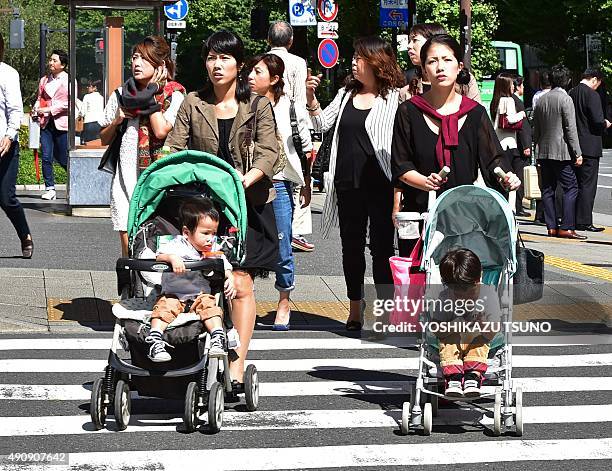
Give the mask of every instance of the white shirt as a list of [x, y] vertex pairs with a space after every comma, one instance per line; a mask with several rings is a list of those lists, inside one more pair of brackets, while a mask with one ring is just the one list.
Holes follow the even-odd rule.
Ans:
[[20, 88], [20, 81], [18, 72], [15, 69], [3, 62], [0, 62], [0, 138], [7, 136], [13, 141], [17, 139], [23, 113], [23, 106]]
[[100, 93], [96, 91], [85, 95], [83, 98], [82, 113], [84, 119], [84, 123], [98, 122], [103, 119], [104, 105], [104, 98]]
[[535, 110], [536, 105], [540, 98], [550, 91], [551, 90], [549, 87], [548, 89], [544, 89], [540, 90], [534, 94], [532, 101], [532, 108]]
[[278, 56], [282, 59], [285, 66], [285, 71], [283, 75], [283, 79], [285, 84], [284, 89], [285, 93], [300, 107], [306, 107], [306, 87], [305, 83], [307, 78], [307, 68], [306, 61], [302, 58], [289, 52], [285, 47], [272, 47], [269, 52]]
[[517, 131], [514, 130], [504, 129], [500, 127], [500, 115], [505, 114], [509, 123], [513, 124], [523, 120], [526, 116], [524, 111], [518, 112], [516, 110], [514, 99], [511, 97], [501, 97], [499, 102], [498, 109], [494, 123], [494, 128], [503, 150], [511, 149], [515, 149], [518, 147], [517, 142]]
[[[279, 135], [282, 139], [288, 162], [283, 171], [273, 177], [277, 180], [288, 180], [299, 185], [304, 185], [303, 173], [300, 159], [295, 149], [293, 142], [290, 118], [290, 107], [291, 99], [286, 95], [282, 95], [274, 107], [274, 113], [277, 125]], [[309, 126], [311, 122], [308, 114], [303, 107], [296, 105], [295, 109], [298, 122], [298, 128], [303, 152], [309, 152], [313, 147], [310, 134]]]

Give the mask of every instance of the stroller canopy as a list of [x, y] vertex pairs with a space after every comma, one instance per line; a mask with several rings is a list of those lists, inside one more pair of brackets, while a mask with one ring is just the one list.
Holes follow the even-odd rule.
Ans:
[[514, 273], [516, 265], [516, 252], [517, 228], [513, 213], [506, 200], [500, 193], [494, 190], [470, 185], [464, 185], [446, 191], [438, 199], [429, 213], [423, 248], [423, 267], [427, 259], [432, 259], [437, 266], [442, 258], [450, 249], [461, 247], [471, 250], [478, 256], [484, 268], [503, 267], [510, 261], [510, 272]]
[[240, 178], [234, 168], [218, 157], [198, 151], [186, 150], [165, 157], [151, 164], [140, 176], [130, 202], [128, 221], [128, 236], [131, 241], [141, 225], [153, 215], [166, 194], [167, 190], [178, 185], [187, 185], [193, 183], [198, 183], [206, 185], [213, 200], [220, 204], [223, 213], [227, 218], [230, 224], [238, 229], [237, 237], [239, 242], [239, 246], [243, 247], [247, 229], [247, 215], [246, 204], [243, 186]]

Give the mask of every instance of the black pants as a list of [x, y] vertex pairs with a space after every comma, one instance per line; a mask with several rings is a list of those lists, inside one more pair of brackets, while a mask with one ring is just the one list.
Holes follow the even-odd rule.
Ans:
[[523, 170], [529, 163], [529, 158], [523, 156], [518, 149], [508, 149], [505, 151], [506, 155], [506, 159], [513, 173], [515, 173], [521, 182], [521, 186], [516, 191], [516, 212], [518, 213], [523, 211], [522, 201], [524, 196], [524, 191]]
[[14, 226], [19, 238], [23, 241], [30, 232], [23, 208], [16, 196], [16, 183], [19, 165], [19, 146], [17, 142], [14, 142], [6, 154], [0, 159], [0, 206]]
[[372, 258], [373, 277], [380, 297], [393, 282], [389, 261], [390, 257], [394, 255], [394, 233], [395, 229], [391, 218], [393, 203], [393, 189], [390, 185], [384, 187], [343, 190], [337, 190], [338, 210], [342, 251], [343, 270], [347, 289], [347, 297], [351, 300], [356, 301], [363, 298], [363, 285], [366, 266], [365, 257], [366, 234], [369, 220], [370, 236], [370, 241], [369, 245]]
[[576, 202], [578, 194], [578, 185], [573, 164], [571, 161], [558, 161], [545, 159], [540, 161], [542, 168], [542, 198], [544, 206], [544, 212], [547, 229], [557, 229], [557, 214], [555, 202], [555, 190], [559, 182], [563, 190], [563, 214], [561, 222], [558, 228], [564, 230], [575, 230]]
[[581, 166], [576, 168], [576, 174], [578, 182], [578, 196], [576, 204], [576, 225], [592, 225], [593, 221], [593, 210], [597, 189], [597, 185], [599, 166], [599, 158], [583, 156], [583, 162]]

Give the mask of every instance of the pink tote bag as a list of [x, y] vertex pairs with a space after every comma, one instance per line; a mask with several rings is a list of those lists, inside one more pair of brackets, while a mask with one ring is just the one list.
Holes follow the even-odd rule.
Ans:
[[391, 314], [388, 322], [393, 325], [408, 324], [414, 326], [409, 330], [412, 332], [420, 332], [419, 315], [422, 309], [420, 303], [422, 302], [425, 290], [426, 276], [425, 272], [420, 270], [423, 243], [422, 238], [419, 238], [409, 257], [402, 257], [394, 256], [389, 259], [394, 283], [394, 298], [396, 302], [395, 308]]

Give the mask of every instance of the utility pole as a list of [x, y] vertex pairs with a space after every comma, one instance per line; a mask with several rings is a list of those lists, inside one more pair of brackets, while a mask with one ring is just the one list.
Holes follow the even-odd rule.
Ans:
[[460, 0], [460, 45], [464, 55], [463, 59], [464, 65], [468, 70], [471, 70], [471, 0]]

